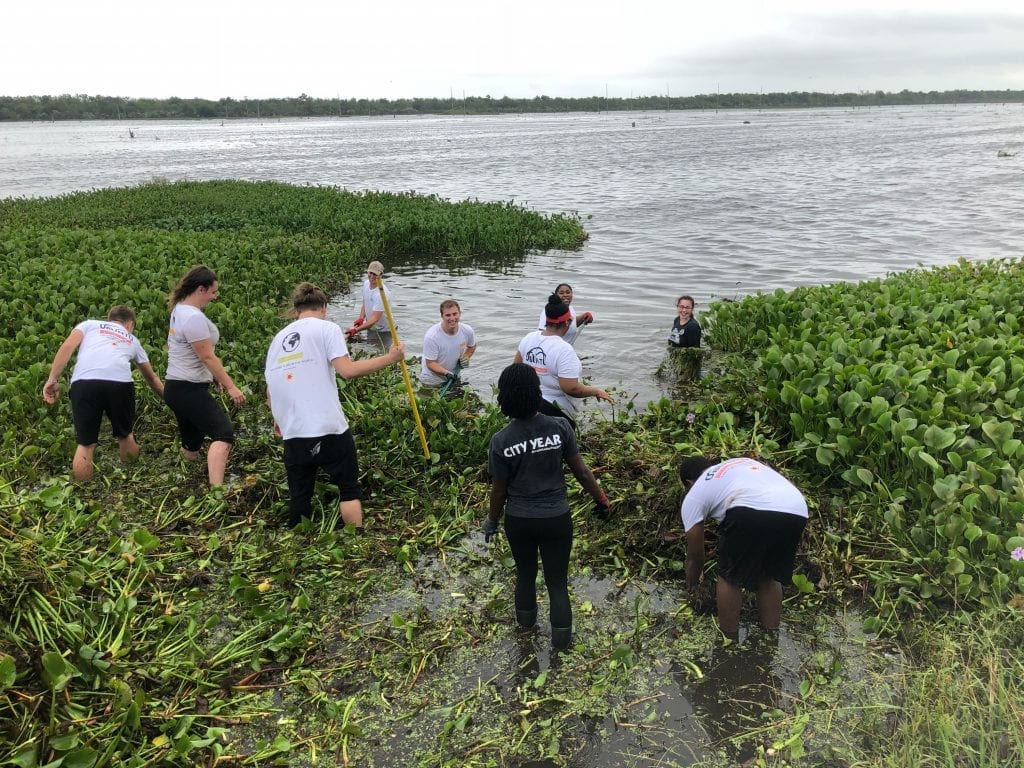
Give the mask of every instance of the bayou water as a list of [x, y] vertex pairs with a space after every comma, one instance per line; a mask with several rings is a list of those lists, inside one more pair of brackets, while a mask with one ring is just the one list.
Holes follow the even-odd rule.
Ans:
[[[1020, 104], [843, 110], [621, 113], [516, 116], [178, 122], [0, 123], [0, 196], [43, 196], [162, 180], [236, 178], [432, 194], [451, 199], [511, 200], [547, 212], [579, 212], [591, 237], [579, 252], [532, 253], [504, 263], [459, 268], [425, 262], [386, 265], [401, 335], [415, 354], [444, 297], [458, 298], [481, 343], [467, 378], [484, 398], [557, 282], [573, 284], [578, 309], [592, 311], [598, 320], [576, 342], [590, 378], [601, 386], [620, 385], [619, 407], [634, 395], [639, 405], [663, 392], [655, 376], [678, 294], [693, 294], [699, 312], [713, 300], [795, 286], [880, 277], [891, 272], [967, 259], [1019, 258], [1024, 241], [1024, 108]], [[896, 693], [885, 682], [901, 661], [882, 642], [862, 635], [856, 614], [817, 615], [791, 607], [773, 645], [744, 632], [738, 664], [710, 633], [694, 633], [679, 585], [634, 579], [618, 585], [600, 573], [572, 574], [578, 631], [594, 637], [643, 637], [627, 694], [612, 713], [595, 713], [573, 722], [572, 766], [738, 764], [751, 760], [759, 739], [750, 736], [771, 711], [786, 710], [805, 681], [847, 689], [844, 705], [873, 700], [885, 708]], [[491, 646], [467, 656], [454, 655], [428, 682], [462, 695], [485, 680], [499, 706], [516, 706], [540, 674], [580, 676], [582, 670], [557, 668], [544, 633], [524, 636], [513, 631], [496, 633]], [[453, 592], [484, 604], [493, 580], [512, 578], [472, 536], [446, 566], [428, 558], [417, 565], [417, 582], [368, 597], [367, 622], [414, 608], [430, 616], [447, 609]], [[423, 734], [437, 730], [436, 713], [425, 711], [381, 746], [378, 765], [417, 751]], [[356, 294], [336, 296], [332, 316], [346, 326], [355, 316]], [[587, 666], [585, 683], [607, 671]]]
[[[234, 178], [430, 194], [451, 199], [510, 200], [544, 212], [579, 212], [591, 237], [579, 252], [532, 253], [509, 262], [454, 269], [431, 263], [386, 264], [400, 336], [417, 355], [426, 329], [439, 319], [439, 301], [452, 296], [463, 304], [463, 319], [476, 329], [480, 348], [465, 378], [484, 398], [524, 334], [533, 328], [548, 293], [562, 280], [574, 285], [577, 310], [590, 310], [597, 318], [576, 343], [588, 376], [596, 385], [619, 388], [617, 408], [632, 399], [639, 407], [664, 392], [654, 373], [662, 357], [678, 294], [694, 295], [698, 314], [713, 300], [796, 286], [881, 277], [887, 273], [969, 259], [1020, 257], [1024, 240], [1024, 105], [993, 104], [850, 109], [670, 112], [239, 121], [0, 123], [0, 196], [48, 196], [89, 189], [165, 180]], [[357, 294], [336, 297], [332, 316], [346, 327], [356, 316]]]

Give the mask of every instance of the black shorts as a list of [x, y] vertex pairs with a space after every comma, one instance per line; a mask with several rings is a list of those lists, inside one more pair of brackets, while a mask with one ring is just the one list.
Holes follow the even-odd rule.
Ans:
[[212, 396], [209, 383], [199, 383], [176, 380], [167, 380], [164, 389], [164, 401], [175, 415], [179, 429], [182, 447], [186, 450], [194, 452], [201, 448], [204, 439], [207, 435], [214, 441], [234, 443], [233, 427], [226, 413]]
[[77, 445], [85, 446], [97, 444], [102, 417], [106, 413], [111, 423], [113, 435], [117, 438], [124, 438], [132, 434], [135, 415], [135, 391], [133, 382], [119, 382], [104, 380], [79, 380], [72, 383], [69, 391]]
[[807, 519], [797, 515], [739, 507], [727, 509], [724, 520], [719, 526], [718, 557], [719, 575], [731, 584], [756, 591], [763, 579], [775, 580], [785, 585], [791, 582], [797, 548]]
[[311, 517], [311, 503], [318, 469], [323, 469], [332, 483], [338, 487], [340, 502], [361, 499], [361, 488], [358, 481], [359, 469], [355, 442], [350, 429], [341, 434], [334, 434], [313, 438], [292, 438], [284, 441], [284, 459], [289, 489], [290, 525], [297, 525], [303, 517]]

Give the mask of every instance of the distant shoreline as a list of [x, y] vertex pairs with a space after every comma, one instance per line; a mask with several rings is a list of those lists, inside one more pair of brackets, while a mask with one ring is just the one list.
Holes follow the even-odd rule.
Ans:
[[111, 120], [219, 119], [224, 120], [320, 117], [352, 117], [486, 115], [575, 112], [647, 112], [676, 110], [791, 109], [840, 107], [860, 108], [890, 106], [1024, 103], [1024, 90], [978, 90], [835, 93], [812, 92], [707, 94], [681, 97], [660, 96], [567, 98], [542, 96], [523, 99], [482, 97], [389, 99], [322, 99], [302, 95], [292, 98], [220, 100], [170, 98], [160, 99], [78, 95], [44, 96], [0, 96], [0, 122]]

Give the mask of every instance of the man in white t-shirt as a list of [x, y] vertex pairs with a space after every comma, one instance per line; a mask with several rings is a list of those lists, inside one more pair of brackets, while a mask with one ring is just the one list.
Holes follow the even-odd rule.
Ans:
[[[351, 339], [365, 329], [376, 329], [378, 334], [390, 333], [385, 311], [384, 302], [381, 296], [382, 285], [381, 280], [384, 270], [382, 263], [376, 260], [369, 263], [367, 269], [367, 276], [362, 283], [362, 302], [359, 316], [351, 327], [345, 331], [345, 335]], [[387, 287], [383, 286], [385, 297], [390, 305], [391, 293]]]
[[77, 349], [78, 355], [71, 379], [70, 395], [77, 445], [72, 464], [73, 477], [80, 482], [88, 480], [94, 472], [93, 460], [103, 413], [108, 416], [114, 436], [118, 440], [120, 456], [125, 461], [137, 458], [140, 450], [134, 436], [135, 396], [131, 367], [135, 365], [151, 389], [162, 399], [164, 386], [150, 364], [147, 354], [133, 333], [136, 316], [132, 309], [124, 305], [116, 305], [109, 310], [106, 321], [86, 320], [76, 325], [58, 350], [42, 392], [43, 399], [50, 405], [56, 403], [60, 389], [60, 377]]
[[468, 366], [470, 359], [477, 349], [475, 335], [471, 326], [461, 322], [461, 308], [457, 301], [449, 299], [440, 304], [441, 321], [429, 328], [424, 337], [420, 380], [423, 385], [430, 387], [440, 387], [449, 381], [458, 381], [460, 371]]
[[339, 512], [344, 523], [360, 527], [363, 521], [358, 461], [354, 440], [340, 402], [336, 374], [348, 379], [369, 375], [405, 358], [405, 349], [402, 343], [393, 344], [387, 354], [355, 361], [349, 356], [342, 330], [334, 323], [327, 321], [327, 295], [313, 283], [303, 282], [296, 286], [292, 298], [293, 309], [297, 319], [277, 334], [269, 347], [265, 366], [268, 400], [275, 422], [275, 430], [284, 440], [284, 459], [290, 494], [290, 527], [298, 525], [302, 518], [311, 516], [311, 501], [318, 469], [323, 468], [340, 491]]
[[749, 458], [737, 458], [718, 463], [700, 455], [682, 460], [679, 472], [686, 491], [681, 510], [687, 545], [687, 585], [695, 588], [702, 576], [705, 558], [704, 527], [708, 519], [718, 522], [718, 577], [716, 592], [719, 621], [723, 634], [737, 640], [742, 599], [741, 588], [756, 591], [759, 617], [763, 626], [771, 630], [778, 629], [782, 608], [782, 584], [791, 582], [797, 548], [808, 517], [808, 507], [801, 492], [782, 475], [766, 465]]

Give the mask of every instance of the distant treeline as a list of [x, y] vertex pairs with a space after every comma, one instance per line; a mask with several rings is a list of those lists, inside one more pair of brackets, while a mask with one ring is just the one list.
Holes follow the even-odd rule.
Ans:
[[323, 117], [447, 114], [495, 114], [516, 113], [796, 108], [827, 107], [865, 107], [932, 104], [1024, 102], [1024, 91], [1007, 89], [1002, 91], [980, 90], [873, 92], [845, 93], [798, 92], [757, 94], [747, 93], [720, 93], [681, 97], [658, 96], [565, 98], [544, 96], [522, 99], [473, 96], [461, 98], [363, 99], [321, 99], [303, 94], [297, 97], [253, 100], [181, 98], [160, 99], [78, 95], [0, 97], [0, 121], [35, 121], [117, 119], [141, 120], [148, 119]]

